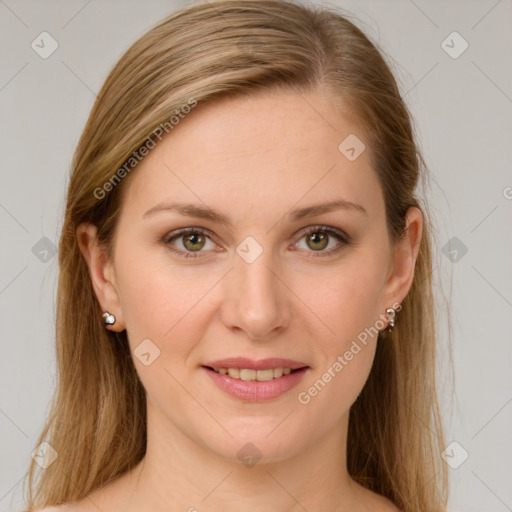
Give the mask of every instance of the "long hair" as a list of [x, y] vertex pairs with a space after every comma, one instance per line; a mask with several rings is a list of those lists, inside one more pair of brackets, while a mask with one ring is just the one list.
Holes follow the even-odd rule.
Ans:
[[132, 160], [139, 149], [158, 133], [180, 130], [175, 120], [192, 105], [196, 108], [221, 98], [275, 90], [313, 91], [320, 86], [348, 106], [364, 127], [374, 167], [384, 194], [387, 227], [393, 242], [399, 242], [404, 233], [406, 212], [411, 205], [423, 210], [424, 228], [412, 286], [402, 305], [397, 324], [386, 340], [378, 343], [374, 364], [364, 388], [351, 408], [348, 428], [347, 465], [350, 476], [360, 484], [388, 498], [405, 512], [438, 512], [445, 509], [448, 491], [447, 470], [440, 456], [445, 446], [436, 388], [436, 340], [435, 307], [432, 286], [432, 229], [427, 207], [422, 205], [415, 189], [427, 171], [416, 142], [411, 118], [390, 68], [374, 44], [353, 23], [334, 9], [279, 0], [215, 0], [176, 11], [136, 41], [112, 69], [99, 93], [74, 154], [59, 250], [59, 273], [56, 322], [56, 344], [58, 380], [49, 416], [38, 442], [47, 441], [59, 456], [44, 471], [32, 460], [28, 475], [28, 511], [79, 499], [130, 470], [144, 457], [146, 446], [146, 396], [131, 358], [126, 333], [106, 332], [86, 264], [77, 244], [76, 227], [84, 221], [97, 225], [99, 238], [111, 252], [124, 188], [137, 167]]

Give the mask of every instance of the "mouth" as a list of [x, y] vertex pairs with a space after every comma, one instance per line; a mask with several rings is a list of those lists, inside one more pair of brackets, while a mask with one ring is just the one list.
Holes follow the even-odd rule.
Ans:
[[307, 367], [293, 369], [288, 367], [286, 368], [281, 367], [262, 369], [238, 368], [234, 367], [226, 368], [222, 367], [218, 368], [208, 367], [204, 367], [222, 375], [227, 375], [234, 379], [239, 379], [245, 381], [269, 381], [274, 379], [278, 379], [282, 377], [301, 370]]
[[310, 367], [302, 363], [286, 359], [269, 359], [257, 361], [241, 358], [232, 358], [201, 365], [203, 369], [218, 388], [232, 397], [245, 402], [257, 402], [275, 399], [285, 394], [298, 384]]

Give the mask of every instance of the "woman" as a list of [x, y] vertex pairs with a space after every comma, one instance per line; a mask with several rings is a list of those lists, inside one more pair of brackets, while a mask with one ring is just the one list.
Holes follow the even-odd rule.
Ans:
[[335, 11], [272, 0], [228, 0], [201, 4], [176, 12], [139, 39], [113, 69], [100, 92], [76, 150], [61, 241], [57, 323], [58, 387], [53, 407], [30, 466], [28, 510], [128, 511], [231, 510], [441, 511], [447, 503], [447, 475], [439, 455], [445, 447], [435, 388], [435, 340], [430, 231], [427, 211], [414, 192], [425, 171], [413, 137], [410, 118], [390, 70], [377, 49], [359, 29]]

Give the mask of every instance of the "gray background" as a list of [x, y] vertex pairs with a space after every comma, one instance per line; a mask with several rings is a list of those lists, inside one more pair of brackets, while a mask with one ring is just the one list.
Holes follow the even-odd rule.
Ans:
[[[324, 5], [339, 5], [360, 18], [358, 24], [388, 54], [415, 120], [424, 155], [435, 179], [432, 189], [424, 191], [435, 215], [438, 244], [435, 273], [437, 288], [451, 294], [455, 377], [455, 396], [451, 396], [449, 382], [440, 381], [444, 416], [448, 431], [449, 454], [451, 485], [450, 511], [512, 511], [512, 371], [511, 329], [512, 319], [511, 213], [512, 209], [511, 141], [512, 129], [512, 4], [511, 0], [453, 1], [400, 0], [388, 1], [331, 1]], [[19, 510], [23, 481], [55, 383], [54, 345], [54, 303], [58, 261], [52, 250], [58, 242], [70, 159], [98, 89], [116, 61], [132, 42], [167, 14], [187, 3], [182, 1], [28, 1], [0, 0], [0, 159], [1, 163], [0, 222], [2, 237], [0, 284], [1, 329], [0, 466], [0, 511]], [[58, 49], [44, 60], [30, 45], [45, 30], [58, 42]], [[443, 343], [439, 368], [445, 368], [449, 355]], [[464, 40], [450, 35], [456, 30], [469, 45], [465, 53], [453, 58], [463, 48]], [[448, 337], [443, 315], [439, 325], [442, 341]]]

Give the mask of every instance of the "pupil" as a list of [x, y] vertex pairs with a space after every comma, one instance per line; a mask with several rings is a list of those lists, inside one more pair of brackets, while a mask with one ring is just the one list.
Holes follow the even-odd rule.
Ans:
[[312, 244], [316, 244], [320, 243], [321, 245], [322, 246], [316, 248], [312, 248], [316, 250], [324, 248], [326, 244], [321, 242], [325, 242], [327, 240], [327, 236], [325, 234], [321, 233], [314, 233], [310, 235], [309, 240], [314, 243]]
[[[191, 245], [200, 244], [200, 240], [202, 239], [202, 235], [198, 234], [189, 234], [186, 238], [187, 245]], [[189, 248], [190, 250], [190, 247], [186, 247]], [[194, 250], [194, 248], [191, 249]], [[201, 248], [200, 246], [199, 249]]]

